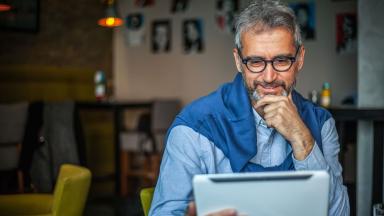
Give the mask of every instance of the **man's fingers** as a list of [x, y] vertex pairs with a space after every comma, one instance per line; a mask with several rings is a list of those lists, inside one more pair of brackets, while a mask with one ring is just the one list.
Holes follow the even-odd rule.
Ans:
[[288, 96], [289, 99], [292, 100], [292, 92], [294, 91], [289, 91]]
[[286, 97], [284, 96], [268, 95], [265, 96], [256, 102], [255, 109], [256, 109], [263, 106], [279, 101], [286, 99]]
[[285, 106], [283, 105], [287, 102], [283, 101], [277, 101], [279, 102], [272, 103], [265, 106], [264, 107], [263, 109], [264, 113], [272, 112], [274, 111], [278, 111], [278, 109], [280, 109]]
[[208, 214], [207, 216], [235, 216], [237, 215], [237, 211], [233, 209], [224, 209], [226, 210], [222, 210], [218, 212]]
[[189, 216], [195, 216], [197, 215], [195, 202], [190, 202], [187, 207], [186, 212], [186, 214], [184, 215]]
[[276, 112], [272, 112], [274, 111], [266, 113], [265, 112], [264, 119], [266, 122], [270, 120], [276, 116]]
[[[237, 215], [237, 211], [233, 209], [225, 209], [220, 211], [208, 214], [207, 216], [235, 216]], [[185, 216], [195, 216], [197, 215], [195, 202], [191, 201], [188, 205]]]
[[285, 131], [287, 126], [287, 125], [283, 123], [287, 121], [283, 116], [279, 115], [270, 115], [265, 118], [265, 122], [268, 127], [270, 127], [275, 128], [278, 132], [282, 133], [284, 129]]

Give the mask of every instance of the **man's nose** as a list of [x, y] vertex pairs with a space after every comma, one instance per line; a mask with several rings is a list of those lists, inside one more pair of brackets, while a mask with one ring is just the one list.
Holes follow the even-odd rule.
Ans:
[[276, 80], [278, 74], [277, 73], [274, 68], [273, 68], [271, 63], [268, 63], [264, 71], [263, 72], [263, 78], [264, 82], [269, 83], [274, 82], [272, 81]]

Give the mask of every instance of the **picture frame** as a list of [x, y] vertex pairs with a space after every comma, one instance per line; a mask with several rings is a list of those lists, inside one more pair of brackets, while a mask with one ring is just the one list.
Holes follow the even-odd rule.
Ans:
[[203, 52], [204, 48], [204, 43], [203, 24], [203, 20], [201, 19], [187, 19], [183, 21], [183, 27], [182, 25], [183, 33], [183, 37], [182, 42], [183, 40], [184, 53], [188, 54], [195, 53], [199, 53]]
[[295, 14], [300, 27], [302, 39], [307, 40], [315, 40], [316, 38], [316, 19], [315, 15], [316, 13], [315, 2], [297, 2], [293, 3], [290, 3], [289, 6], [291, 7]]
[[171, 9], [171, 13], [183, 13], [188, 9], [189, 5], [189, 0], [172, 0]]
[[223, 32], [234, 34], [235, 32], [234, 23], [236, 15], [237, 16], [239, 8], [240, 2], [239, 0], [216, 0], [216, 7], [215, 18], [216, 26]]
[[40, 0], [12, 0], [11, 3], [11, 9], [12, 10], [0, 13], [0, 30], [10, 30], [17, 31], [34, 32], [38, 32], [39, 28], [39, 18]]
[[152, 52], [156, 54], [163, 53], [168, 53], [171, 51], [172, 37], [171, 21], [169, 20], [155, 20], [152, 22], [151, 33], [151, 48]]
[[357, 52], [357, 30], [358, 32], [357, 25], [357, 16], [355, 12], [348, 12], [344, 13], [340, 13], [336, 14], [336, 50], [338, 54], [356, 54]]

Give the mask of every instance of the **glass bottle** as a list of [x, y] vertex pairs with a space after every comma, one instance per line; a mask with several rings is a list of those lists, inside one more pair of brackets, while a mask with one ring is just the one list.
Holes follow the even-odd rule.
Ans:
[[106, 98], [106, 77], [104, 72], [100, 70], [99, 70], [97, 71], [96, 71], [94, 79], [95, 83], [95, 96], [97, 101], [104, 101]]
[[331, 104], [331, 94], [330, 83], [328, 82], [324, 82], [323, 87], [321, 93], [321, 106], [326, 107], [324, 108], [329, 108]]

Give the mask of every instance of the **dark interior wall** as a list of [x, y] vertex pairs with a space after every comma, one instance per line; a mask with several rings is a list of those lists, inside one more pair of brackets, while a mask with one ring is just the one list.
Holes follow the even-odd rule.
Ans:
[[[95, 100], [94, 93], [93, 72], [99, 69], [105, 70], [108, 77], [112, 77], [112, 29], [103, 28], [97, 25], [97, 20], [105, 14], [104, 8], [100, 0], [40, 0], [40, 16], [39, 29], [37, 33], [15, 31], [0, 29], [0, 102], [27, 101], [41, 100], [46, 101], [59, 101], [66, 100], [89, 101]], [[113, 126], [110, 113], [85, 112], [85, 117], [82, 116], [87, 155], [87, 165], [95, 176], [105, 175], [114, 172], [113, 146]], [[92, 184], [91, 193], [114, 193], [113, 182], [111, 181], [106, 183]]]
[[111, 76], [112, 66], [112, 30], [101, 27], [97, 25], [97, 21], [104, 13], [104, 8], [100, 1], [90, 0], [68, 0], [64, 1], [56, 0], [40, 0], [40, 9], [39, 13], [40, 17], [39, 28], [38, 32], [34, 33], [28, 32], [20, 32], [9, 30], [0, 29], [0, 65], [29, 65], [67, 67], [95, 69], [93, 70], [101, 69]]

